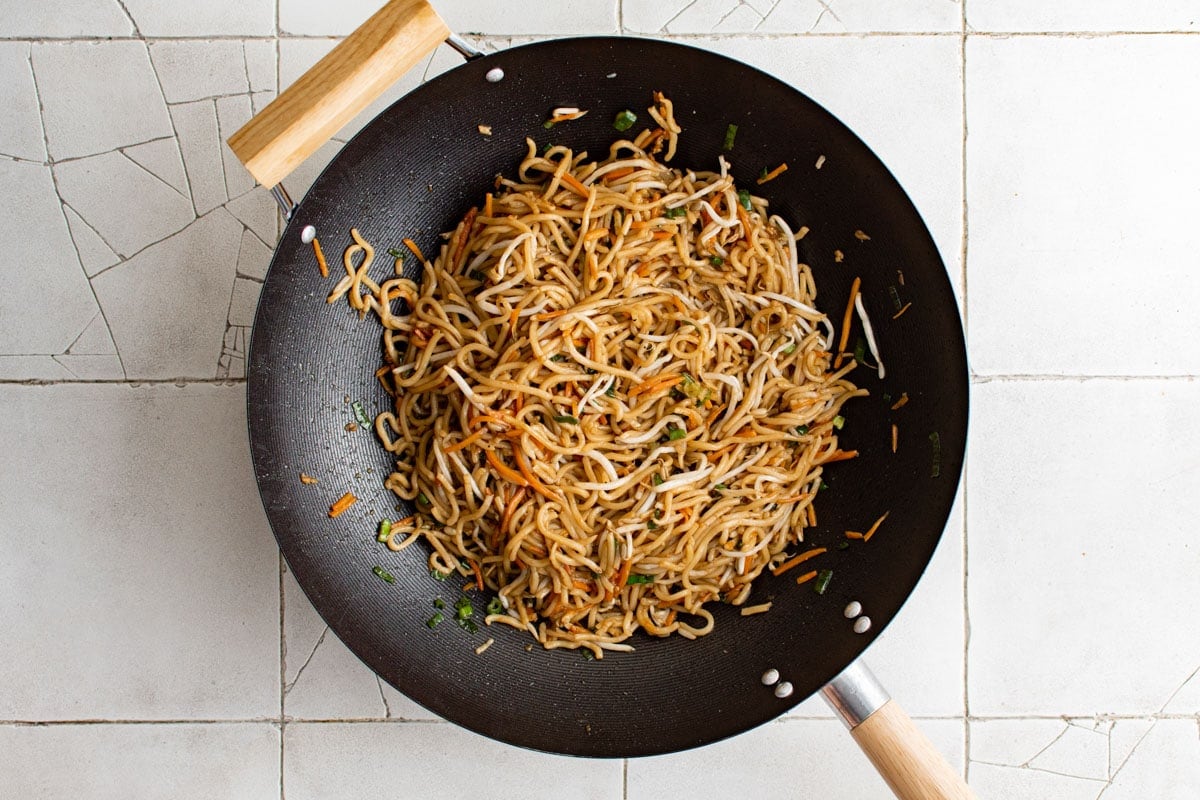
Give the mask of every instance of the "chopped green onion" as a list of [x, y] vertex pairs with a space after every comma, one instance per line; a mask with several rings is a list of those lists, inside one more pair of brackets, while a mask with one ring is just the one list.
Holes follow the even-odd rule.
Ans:
[[637, 116], [631, 111], [627, 109], [618, 113], [614, 119], [613, 126], [617, 131], [622, 132], [628, 131], [637, 121]]
[[614, 384], [609, 386], [609, 387], [605, 392], [606, 396], [612, 398], [616, 398], [615, 381]]
[[356, 400], [352, 405], [353, 412], [357, 420], [361, 425], [370, 427], [371, 421], [361, 403]]
[[379, 525], [377, 537], [377, 542], [386, 542], [388, 539], [391, 532], [392, 522], [387, 519], [382, 519]]
[[433, 607], [440, 610], [445, 608], [445, 604], [443, 600], [439, 597], [433, 600]]
[[390, 584], [395, 584], [395, 579], [393, 575], [379, 566], [374, 566], [372, 569], [373, 573], [382, 580]]
[[550, 360], [553, 362], [560, 363], [564, 362], [568, 360], [566, 355], [560, 353], [552, 356]]
[[552, 143], [547, 143], [542, 150], [543, 155], [547, 154], [553, 147]]
[[555, 123], [553, 120], [548, 120], [543, 123], [543, 127], [548, 130], [554, 127]]
[[738, 199], [743, 208], [748, 211], [752, 208], [751, 196], [748, 190], [743, 189], [738, 191]]
[[668, 441], [677, 441], [683, 439], [687, 436], [687, 430], [680, 428], [669, 428], [668, 433]]
[[650, 575], [635, 574], [631, 574], [627, 577], [626, 584], [627, 585], [649, 584], [654, 582], [654, 577]]
[[586, 661], [591, 661], [595, 660], [595, 656], [591, 650], [585, 648], [581, 650], [582, 654], [582, 658]]
[[443, 582], [447, 580], [448, 576], [446, 573], [443, 573], [435, 569], [431, 569], [429, 572], [430, 577], [436, 581]]
[[425, 493], [421, 492], [417, 497], [418, 503], [425, 505], [431, 505], [431, 501]]
[[856, 340], [856, 343], [854, 349], [854, 358], [856, 362], [863, 363], [864, 361], [866, 349], [866, 343], [861, 337]]
[[842, 415], [838, 415], [834, 417], [832, 423], [833, 427], [840, 430], [844, 427], [845, 419]]
[[478, 631], [478, 625], [473, 620], [461, 618], [456, 620], [458, 626], [469, 633], [474, 633]]
[[819, 594], [824, 594], [829, 584], [832, 577], [832, 569], [823, 569], [818, 574], [813, 586], [814, 591]]
[[796, 433], [801, 436], [806, 435], [809, 431], [809, 426], [805, 425], [800, 425], [795, 428]]
[[718, 267], [724, 265], [724, 259], [719, 256], [713, 256], [709, 259], [711, 266]]
[[579, 425], [580, 423], [576, 417], [569, 415], [557, 415], [552, 418], [555, 422], [563, 424]]
[[837, 547], [838, 550], [844, 550], [850, 548], [850, 542], [847, 540], [842, 540]]
[[819, 487], [819, 490], [824, 490], [828, 488], [827, 484], [823, 479]]
[[467, 276], [472, 279], [481, 282], [481, 283], [486, 281], [486, 275], [482, 272], [478, 270], [470, 270]]
[[655, 472], [652, 476], [652, 485], [656, 486], [660, 485], [665, 482], [661, 475]]
[[659, 526], [653, 519], [647, 521], [647, 528], [652, 531], [657, 530]]
[[440, 612], [435, 612], [426, 623], [427, 627], [433, 629], [444, 621], [444, 615]]
[[940, 477], [941, 447], [939, 434], [935, 431], [928, 436], [932, 446], [932, 454], [931, 477]]
[[682, 207], [671, 208], [664, 211], [664, 216], [669, 219], [676, 219], [685, 216], [686, 212], [686, 208]]
[[897, 312], [902, 308], [902, 303], [897, 288], [893, 285], [889, 287], [889, 293], [893, 302], [894, 307]]
[[796, 352], [798, 345], [794, 343], [790, 344], [781, 351], [783, 355], [790, 355]]
[[884, 402], [890, 405], [893, 399], [891, 393], [885, 393], [881, 396]]
[[763, 168], [759, 175], [759, 183], [764, 182], [769, 174], [768, 168], [764, 167]]
[[470, 617], [474, 611], [472, 603], [467, 597], [463, 596], [456, 602], [455, 607], [456, 617], [459, 619], [466, 619]]
[[657, 520], [662, 518], [663, 512], [661, 508], [656, 508], [653, 513], [653, 517]]
[[503, 605], [499, 597], [494, 597], [489, 603], [486, 609], [487, 615], [497, 615], [503, 613]]
[[386, 253], [397, 261], [403, 261], [405, 257], [404, 253], [399, 250], [395, 248], [389, 248]]
[[725, 134], [723, 145], [724, 150], [729, 151], [733, 149], [738, 129], [738, 125], [730, 123], [727, 127]]
[[708, 401], [713, 394], [712, 390], [704, 386], [698, 382], [689, 374], [685, 372], [683, 375], [683, 380], [680, 386], [681, 391], [688, 397], [696, 400], [700, 403]]
[[727, 485], [723, 483], [717, 483], [714, 488], [714, 490], [719, 491], [724, 491], [728, 489]]

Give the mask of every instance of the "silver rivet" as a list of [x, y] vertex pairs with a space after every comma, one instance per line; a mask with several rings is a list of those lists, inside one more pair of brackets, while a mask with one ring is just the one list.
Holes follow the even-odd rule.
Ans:
[[316, 237], [316, 230], [314, 226], [310, 225], [306, 225], [301, 232], [301, 239], [304, 244], [311, 244]]
[[856, 601], [852, 601], [844, 608], [844, 617], [848, 619], [852, 619], [859, 616], [862, 611], [862, 606], [860, 602]]
[[617, 77], [617, 73], [613, 72], [606, 75], [607, 80], [608, 79], [612, 79]]
[[765, 671], [760, 679], [762, 683], [767, 686], [771, 686], [775, 684], [779, 681], [780, 675], [777, 669], [772, 668]]
[[790, 696], [793, 692], [793, 685], [789, 682], [785, 681], [776, 685], [774, 692], [775, 696], [782, 699]]
[[497, 83], [504, 79], [505, 75], [504, 70], [499, 67], [494, 67], [486, 73], [485, 77], [488, 82]]
[[871, 626], [871, 619], [867, 616], [860, 616], [855, 622], [853, 627], [854, 633], [862, 634], [868, 631]]

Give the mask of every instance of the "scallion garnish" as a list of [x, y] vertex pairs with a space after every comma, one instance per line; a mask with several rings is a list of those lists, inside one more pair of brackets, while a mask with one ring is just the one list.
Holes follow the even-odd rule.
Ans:
[[456, 602], [455, 607], [456, 617], [459, 619], [467, 619], [472, 615], [474, 610], [471, 602], [467, 597], [463, 596]]
[[818, 490], [824, 490], [828, 488], [828, 487], [827, 483], [823, 480], [821, 482]]
[[860, 337], [856, 341], [854, 352], [854, 360], [859, 363], [864, 363], [866, 348], [865, 340]]
[[425, 505], [431, 505], [431, 501], [425, 493], [421, 492], [417, 497], [418, 503]]
[[474, 633], [478, 631], [478, 626], [472, 619], [456, 619], [456, 622], [460, 628], [470, 633]]
[[845, 422], [845, 418], [840, 415], [836, 415], [832, 421], [832, 426], [840, 431], [844, 426]]
[[445, 603], [440, 597], [433, 600], [433, 608], [440, 610], [445, 608]]
[[653, 519], [647, 521], [647, 528], [652, 531], [657, 530], [659, 526]]
[[661, 519], [664, 511], [660, 508], [656, 508], [653, 513], [654, 520]]
[[837, 547], [838, 550], [844, 550], [849, 548], [850, 544], [848, 540], [842, 540]]
[[447, 574], [435, 569], [431, 569], [429, 572], [430, 577], [436, 581], [443, 582], [447, 580], [448, 576]]
[[668, 441], [677, 441], [683, 439], [687, 436], [687, 432], [685, 429], [672, 427], [668, 429]]
[[810, 428], [806, 425], [800, 425], [795, 428], [796, 433], [802, 436], [807, 434]]
[[552, 356], [550, 360], [553, 362], [560, 363], [564, 362], [568, 360], [566, 355], [560, 353]]
[[605, 391], [605, 395], [611, 398], [615, 398], [616, 396], [615, 383], [609, 386], [607, 390]]
[[724, 491], [728, 489], [727, 485], [723, 483], [718, 483], [714, 486], [714, 490], [719, 491]]
[[791, 343], [780, 352], [784, 355], [790, 355], [796, 352], [798, 346], [795, 342]]
[[553, 147], [552, 143], [547, 143], [542, 150], [543, 155], [547, 154]]
[[709, 259], [711, 266], [718, 267], [724, 265], [724, 259], [719, 256], [713, 256]]
[[433, 629], [444, 621], [444, 615], [440, 612], [435, 612], [426, 623], [427, 627]]
[[397, 261], [403, 261], [405, 257], [404, 253], [395, 248], [390, 248], [387, 250], [387, 254]]
[[395, 580], [394, 576], [380, 566], [374, 566], [372, 569], [373, 573], [382, 580], [390, 584], [394, 584]]
[[352, 408], [355, 416], [360, 425], [370, 427], [371, 421], [361, 403], [357, 401], [352, 403]]
[[652, 484], [655, 486], [661, 485], [664, 481], [664, 480], [660, 474], [656, 473], [652, 475]]
[[622, 132], [628, 131], [637, 121], [637, 116], [631, 111], [627, 109], [618, 113], [614, 119], [613, 126], [617, 131]]
[[819, 571], [813, 586], [814, 591], [819, 594], [824, 594], [829, 584], [832, 577], [832, 569], [824, 569]]
[[569, 415], [557, 415], [552, 418], [556, 423], [564, 424], [579, 425], [580, 423], [576, 417]]
[[586, 649], [582, 649], [582, 658], [586, 661], [591, 661], [595, 660], [595, 655], [591, 650], [584, 648]]
[[503, 613], [503, 605], [499, 597], [494, 597], [489, 603], [486, 609], [487, 615], [497, 615]]
[[486, 276], [484, 273], [477, 270], [469, 270], [468, 277], [481, 283], [486, 281]]
[[669, 219], [674, 219], [682, 217], [686, 215], [686, 208], [682, 207], [671, 208], [664, 210], [664, 216]]
[[636, 574], [630, 574], [626, 580], [626, 585], [648, 584], [654, 582], [654, 577], [650, 575]]
[[768, 169], [764, 166], [758, 177], [759, 183], [761, 183], [765, 181], [769, 173]]
[[724, 150], [729, 151], [733, 149], [738, 129], [738, 125], [730, 123], [727, 127], [725, 134], [723, 145]]
[[738, 191], [738, 198], [739, 202], [744, 209], [748, 211], [752, 208], [751, 196], [748, 190], [743, 189]]
[[384, 519], [380, 521], [377, 536], [377, 542], [386, 542], [390, 536], [392, 524], [389, 519]]

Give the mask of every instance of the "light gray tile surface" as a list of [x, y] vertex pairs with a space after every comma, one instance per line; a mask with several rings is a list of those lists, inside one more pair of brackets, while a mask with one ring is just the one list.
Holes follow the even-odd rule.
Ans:
[[149, 800], [168, 797], [174, 800], [260, 800], [278, 795], [280, 734], [277, 726], [268, 723], [234, 724], [111, 725], [107, 724], [35, 726], [0, 725], [0, 768], [5, 796], [27, 800], [58, 800], [62, 798], [120, 798], [124, 800]]
[[242, 386], [194, 384], [186, 387], [109, 385], [0, 386], [0, 448], [5, 454], [0, 471], [0, 532], [6, 556], [0, 562], [0, 684], [0, 720], [193, 719], [277, 717], [279, 706], [279, 639], [276, 559], [249, 465]]
[[1086, 31], [1109, 32], [1132, 31], [1192, 31], [1200, 22], [1195, 3], [1190, 0], [1157, 0], [1151, 3], [1135, 3], [1124, 0], [1088, 0], [1084, 2], [1067, 2], [1049, 3], [1038, 0], [977, 0], [967, 3], [967, 21], [971, 30], [1036, 32], [1041, 31]]

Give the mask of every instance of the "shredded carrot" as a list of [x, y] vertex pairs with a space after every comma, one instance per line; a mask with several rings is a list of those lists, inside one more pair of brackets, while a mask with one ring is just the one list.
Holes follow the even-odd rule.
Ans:
[[658, 391], [670, 388], [683, 381], [683, 376], [679, 374], [673, 374], [642, 382], [629, 389], [628, 396], [632, 398], [644, 393]]
[[863, 539], [864, 535], [860, 532], [847, 530], [849, 531], [845, 531], [845, 537], [851, 539]]
[[890, 511], [884, 513], [881, 517], [877, 519], [868, 531], [864, 535], [864, 541], [869, 541], [872, 536], [873, 536], [890, 513]]
[[897, 410], [907, 404], [909, 400], [909, 398], [906, 392], [904, 392], [899, 399], [891, 406], [891, 410]]
[[736, 212], [743, 229], [743, 238], [748, 238], [750, 226], [750, 223], [748, 215], [741, 203], [736, 203], [735, 206]]
[[493, 217], [493, 196], [491, 193], [487, 193], [485, 198], [484, 213], [483, 211], [485, 217]]
[[893, 315], [892, 319], [897, 319], [905, 313], [912, 304], [911, 302], [905, 304], [902, 308]]
[[516, 332], [519, 314], [519, 309], [514, 309], [511, 313], [509, 319], [511, 333], [515, 336]]
[[820, 463], [829, 463], [853, 459], [858, 456], [858, 450], [847, 451], [837, 450], [823, 461]]
[[589, 582], [577, 579], [573, 579], [573, 586], [578, 589], [585, 591], [590, 591], [591, 585]]
[[477, 209], [473, 206], [467, 213], [464, 218], [460, 232], [456, 239], [454, 249], [451, 258], [451, 264], [454, 270], [458, 270], [458, 264], [459, 256], [465, 253], [466, 244], [471, 234], [477, 214]]
[[474, 560], [470, 560], [469, 563], [474, 574], [476, 587], [481, 591], [484, 589], [484, 583], [480, 565]]
[[329, 271], [326, 259], [318, 239], [315, 236], [312, 241], [313, 249], [319, 268], [322, 277], [329, 277]]
[[418, 259], [419, 261], [424, 262], [425, 258], [422, 252], [411, 238], [403, 238], [402, 242]]
[[629, 576], [632, 564], [632, 559], [626, 559], [622, 564], [613, 581], [615, 591], [609, 590], [614, 595], [624, 587]]
[[468, 446], [476, 441], [484, 435], [485, 429], [480, 429], [462, 439], [456, 443], [443, 448], [443, 454], [449, 454], [455, 452]]
[[752, 426], [746, 425], [734, 435], [739, 438], [752, 438], [757, 435]]
[[471, 425], [480, 422], [492, 422], [508, 426], [512, 426], [516, 422], [512, 418], [496, 414], [481, 414], [471, 419]]
[[898, 281], [901, 286], [904, 286], [905, 284], [904, 274], [903, 274], [902, 270], [897, 270], [898, 276]]
[[892, 424], [891, 429], [891, 449], [893, 453], [897, 453], [898, 443], [898, 428], [896, 424]]
[[657, 220], [652, 219], [650, 220], [641, 220], [632, 222], [630, 225], [630, 230], [642, 230], [649, 227], [653, 227], [656, 224]]
[[677, 615], [677, 609], [671, 609], [663, 624], [663, 627], [667, 627], [674, 623]]
[[569, 173], [562, 174], [562, 182], [578, 194], [585, 198], [589, 197], [590, 193], [586, 186]]
[[514, 409], [515, 413], [519, 414], [523, 410], [524, 402], [524, 393], [517, 393], [514, 403]]
[[635, 171], [633, 167], [627, 167], [609, 172], [603, 177], [607, 181], [614, 180], [625, 177], [631, 174]]
[[611, 235], [610, 230], [606, 227], [602, 228], [591, 229], [584, 237], [585, 242], [594, 239], [599, 239]]
[[806, 508], [810, 527], [816, 527], [817, 523], [817, 519], [815, 510], [814, 505], [810, 503]]
[[507, 532], [516, 508], [524, 499], [526, 492], [525, 487], [519, 487], [513, 493], [506, 503], [505, 508], [500, 520], [499, 533], [502, 535]]
[[641, 277], [646, 277], [649, 271], [650, 266], [650, 262], [641, 262], [634, 270], [634, 272]]
[[666, 231], [657, 231], [652, 234], [652, 239], [662, 241], [671, 238], [674, 234], [674, 232]]
[[505, 465], [495, 454], [493, 450], [485, 450], [485, 456], [487, 460], [502, 478], [518, 486], [527, 486], [529, 482], [518, 472]]
[[551, 500], [560, 500], [560, 498], [552, 492], [543, 484], [538, 479], [532, 471], [522, 451], [518, 448], [514, 448], [514, 457], [517, 463], [521, 475], [523, 475], [528, 485], [540, 494]]
[[796, 580], [796, 584], [803, 584], [815, 578], [818, 574], [816, 570], [812, 570], [799, 576]]
[[843, 323], [838, 348], [838, 354], [833, 365], [835, 369], [840, 368], [845, 355], [845, 351], [849, 340], [851, 320], [855, 302], [857, 296], [861, 285], [861, 281], [860, 277], [855, 277], [851, 287], [849, 298], [843, 318]]
[[534, 319], [538, 321], [545, 321], [559, 317], [566, 314], [571, 309], [561, 309], [555, 311], [539, 313], [534, 316]]
[[764, 184], [774, 179], [787, 170], [788, 166], [786, 161], [763, 176], [757, 179], [757, 184]]
[[785, 561], [778, 566], [772, 569], [772, 574], [776, 576], [780, 575], [797, 565], [828, 551], [823, 547], [817, 547], [799, 554]]
[[705, 420], [705, 427], [710, 427], [723, 410], [728, 406], [723, 403], [710, 413], [710, 414]]
[[794, 503], [802, 500], [809, 496], [806, 492], [783, 498], [776, 502], [780, 504]]
[[690, 520], [694, 509], [691, 505], [680, 510], [681, 520], [681, 524], [687, 524]]
[[352, 492], [345, 492], [336, 502], [331, 505], [328, 517], [335, 518], [339, 516], [351, 506], [359, 500]]
[[410, 515], [410, 516], [397, 521], [393, 523], [393, 527], [397, 527], [414, 523], [417, 519], [416, 515]]

